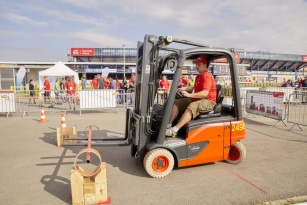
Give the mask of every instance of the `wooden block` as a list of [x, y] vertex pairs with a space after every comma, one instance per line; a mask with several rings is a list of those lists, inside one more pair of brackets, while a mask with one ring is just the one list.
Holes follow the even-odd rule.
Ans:
[[72, 204], [75, 205], [84, 205], [84, 198], [83, 187], [84, 177], [81, 175], [76, 171], [74, 165], [71, 170], [71, 186], [72, 200]]
[[[66, 138], [73, 138], [77, 137], [77, 130], [76, 132], [77, 129], [75, 125], [73, 128], [69, 130], [70, 131], [65, 133], [68, 133], [68, 137]], [[75, 140], [70, 140], [66, 142], [64, 143], [77, 143], [77, 141]]]
[[107, 190], [106, 173], [106, 163], [104, 162], [101, 163], [101, 168], [99, 172], [95, 175], [95, 185], [96, 199], [96, 203], [103, 202], [107, 201]]
[[63, 144], [63, 140], [62, 129], [61, 128], [63, 127], [59, 126], [57, 129], [57, 146], [61, 146]]
[[[72, 199], [73, 205], [87, 205], [94, 204], [107, 201], [107, 193], [106, 172], [106, 166], [105, 162], [102, 162], [100, 171], [94, 176], [90, 177], [85, 177], [80, 174], [76, 171], [74, 166], [72, 167], [71, 172], [71, 183]], [[83, 170], [80, 166], [79, 169]]]

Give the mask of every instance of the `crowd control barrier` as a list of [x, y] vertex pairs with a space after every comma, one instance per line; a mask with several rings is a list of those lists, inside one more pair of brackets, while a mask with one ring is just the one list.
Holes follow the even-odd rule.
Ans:
[[259, 115], [275, 119], [279, 121], [275, 124], [275, 126], [281, 121], [286, 127], [287, 125], [285, 122], [286, 115], [283, 115], [283, 113], [286, 113], [286, 105], [284, 105], [283, 101], [284, 93], [282, 92], [259, 91], [254, 90], [247, 90], [246, 95], [246, 103], [245, 108], [247, 113], [255, 115]]
[[[26, 91], [21, 91], [16, 93], [15, 96], [16, 106], [16, 110], [22, 113], [23, 113], [23, 117], [29, 113], [32, 112], [41, 112], [41, 108], [43, 105], [45, 113], [46, 112], [65, 112], [74, 110], [78, 110], [80, 109], [79, 102], [79, 96], [77, 95], [69, 95], [63, 91], [58, 91], [50, 90], [50, 97], [48, 96], [44, 96], [45, 91], [41, 92], [37, 95], [31, 96], [29, 90], [24, 90]], [[52, 103], [51, 105], [50, 100], [51, 98]]]
[[15, 112], [16, 111], [15, 104], [14, 92], [10, 91], [0, 91], [1, 98], [0, 99], [0, 113], [6, 113], [6, 118], [8, 117], [11, 112]]
[[97, 89], [95, 90], [81, 90], [79, 91], [80, 105], [80, 110], [90, 109], [109, 108], [116, 108], [116, 92], [115, 90], [103, 89]]
[[293, 123], [293, 126], [288, 130], [290, 131], [296, 124], [303, 132], [303, 128], [300, 126], [307, 126], [307, 92], [302, 89], [301, 88], [301, 92], [294, 93], [290, 94], [288, 102], [288, 107], [287, 122], [289, 123]]

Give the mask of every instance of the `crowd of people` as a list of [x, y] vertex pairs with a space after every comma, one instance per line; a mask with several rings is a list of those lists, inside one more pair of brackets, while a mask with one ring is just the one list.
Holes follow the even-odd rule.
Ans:
[[306, 79], [302, 79], [304, 78], [302, 77], [297, 79], [297, 81], [293, 82], [295, 81], [288, 79], [287, 81], [284, 77], [283, 83], [282, 81], [281, 87], [292, 87], [300, 89], [299, 88], [307, 87], [307, 76], [304, 77]]
[[[170, 83], [167, 79], [166, 75], [164, 75], [163, 74], [162, 79], [159, 84], [161, 101], [161, 104], [163, 104], [168, 97], [170, 88]], [[189, 74], [189, 77], [187, 77], [181, 74], [179, 81], [178, 89], [183, 90], [193, 87], [194, 87], [195, 81], [195, 76], [194, 78], [193, 74]]]

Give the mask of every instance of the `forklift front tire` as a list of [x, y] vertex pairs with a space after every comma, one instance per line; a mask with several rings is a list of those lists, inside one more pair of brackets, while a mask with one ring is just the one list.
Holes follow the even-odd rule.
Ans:
[[174, 166], [174, 158], [172, 154], [167, 150], [163, 148], [158, 148], [156, 149], [151, 150], [145, 155], [144, 162], [144, 167], [148, 174], [154, 178], [161, 178], [167, 176], [172, 170]]
[[233, 164], [238, 164], [243, 161], [246, 155], [246, 149], [244, 145], [239, 141], [236, 142], [230, 146], [230, 149], [228, 157], [227, 162]]

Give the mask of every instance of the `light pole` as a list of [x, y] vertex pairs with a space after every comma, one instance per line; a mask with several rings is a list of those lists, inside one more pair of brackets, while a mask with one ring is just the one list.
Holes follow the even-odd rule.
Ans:
[[124, 66], [123, 64], [124, 68], [124, 78], [125, 76], [125, 44], [123, 45], [124, 57]]

